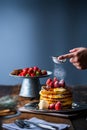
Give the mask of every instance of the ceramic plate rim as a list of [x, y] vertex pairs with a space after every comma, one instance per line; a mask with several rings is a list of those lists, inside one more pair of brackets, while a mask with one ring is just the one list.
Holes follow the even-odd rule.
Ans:
[[[62, 110], [57, 110], [59, 111], [55, 110], [41, 110], [36, 108], [34, 109], [30, 109], [26, 107], [27, 103], [25, 106], [26, 109], [31, 111], [36, 112], [49, 113], [58, 113], [62, 114], [73, 113], [78, 112], [83, 110], [87, 110], [87, 104], [82, 105], [85, 107], [81, 107], [81, 103], [80, 105], [77, 101], [75, 104], [79, 105], [78, 106], [78, 107], [70, 109]], [[40, 102], [34, 102], [32, 103], [37, 103], [38, 104]], [[73, 104], [75, 102], [71, 103]]]

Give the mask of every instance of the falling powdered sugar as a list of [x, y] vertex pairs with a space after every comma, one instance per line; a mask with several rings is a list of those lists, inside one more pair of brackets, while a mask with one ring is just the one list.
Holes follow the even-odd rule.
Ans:
[[54, 77], [57, 77], [59, 79], [64, 79], [66, 75], [66, 73], [62, 65], [60, 64], [61, 65], [58, 64], [54, 64], [54, 68], [53, 73]]

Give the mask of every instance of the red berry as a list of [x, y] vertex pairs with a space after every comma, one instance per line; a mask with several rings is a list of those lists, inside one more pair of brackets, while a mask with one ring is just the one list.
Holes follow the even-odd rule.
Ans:
[[60, 101], [56, 103], [55, 106], [55, 110], [61, 110], [62, 106], [61, 108], [61, 102]]
[[31, 73], [30, 76], [32, 77], [36, 76], [35, 73]]
[[29, 68], [23, 68], [22, 71], [27, 73], [27, 72]]
[[45, 70], [41, 70], [41, 74], [43, 75], [47, 75], [47, 71]]
[[27, 73], [30, 74], [34, 72], [32, 66], [30, 69], [29, 67]]
[[52, 80], [51, 78], [48, 78], [46, 82], [46, 85], [50, 85], [48, 84], [53, 81]]
[[55, 109], [55, 104], [53, 103], [49, 105], [48, 109]]
[[54, 83], [55, 81], [59, 81], [57, 77], [54, 77], [53, 79]]
[[63, 79], [59, 81], [60, 88], [61, 87], [65, 87], [65, 81]]
[[60, 86], [58, 81], [55, 81], [54, 84], [54, 88], [59, 88]]
[[27, 75], [23, 72], [22, 72], [17, 75], [19, 76], [23, 76]]
[[35, 71], [37, 71], [39, 68], [36, 66], [34, 66], [33, 69]]
[[54, 86], [54, 85], [53, 81], [51, 81], [48, 86], [50, 86], [52, 89]]
[[51, 87], [50, 86], [46, 86], [46, 90], [49, 90]]

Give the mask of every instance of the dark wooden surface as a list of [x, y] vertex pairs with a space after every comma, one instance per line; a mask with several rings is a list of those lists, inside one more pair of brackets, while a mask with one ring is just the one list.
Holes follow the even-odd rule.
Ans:
[[[83, 104], [87, 104], [87, 85], [82, 85], [84, 86], [81, 85], [77, 85], [79, 86], [73, 86], [73, 90], [72, 88], [73, 92], [73, 98], [74, 102], [83, 103]], [[75, 130], [87, 130], [87, 110], [82, 112], [83, 115], [80, 115], [72, 119], [71, 120], [73, 126]]]
[[[87, 122], [86, 118], [87, 112], [82, 112], [84, 113], [76, 117], [70, 118], [65, 118], [53, 116], [43, 115], [39, 113], [39, 114], [30, 113], [24, 112], [25, 113], [21, 113], [21, 115], [13, 118], [3, 120], [4, 123], [10, 123], [15, 121], [13, 120], [20, 119], [28, 119], [32, 117], [35, 117], [40, 118], [46, 120], [50, 122], [61, 123], [65, 123], [70, 124], [71, 128], [70, 126], [69, 130], [86, 130], [87, 128]], [[33, 99], [22, 97], [20, 97], [19, 94], [21, 86], [22, 85], [12, 85], [14, 86], [8, 85], [10, 86], [6, 85], [0, 85], [0, 97], [8, 95], [18, 95], [19, 105], [18, 103], [18, 108], [23, 106], [28, 103], [32, 101], [32, 100]], [[73, 100], [76, 102], [80, 102], [87, 103], [87, 86], [74, 86], [72, 87], [73, 95]], [[34, 98], [33, 100], [36, 101]]]

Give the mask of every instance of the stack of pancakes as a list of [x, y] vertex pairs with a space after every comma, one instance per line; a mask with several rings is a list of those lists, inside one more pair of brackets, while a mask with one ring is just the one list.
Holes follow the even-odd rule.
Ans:
[[48, 102], [49, 105], [53, 103], [55, 103], [59, 101], [60, 101], [62, 105], [62, 109], [66, 109], [71, 108], [72, 104], [72, 94], [71, 90], [67, 87], [52, 88], [46, 89], [48, 88], [44, 85], [43, 87], [42, 85], [42, 88], [39, 94], [40, 94], [40, 101], [43, 100], [47, 102]]

